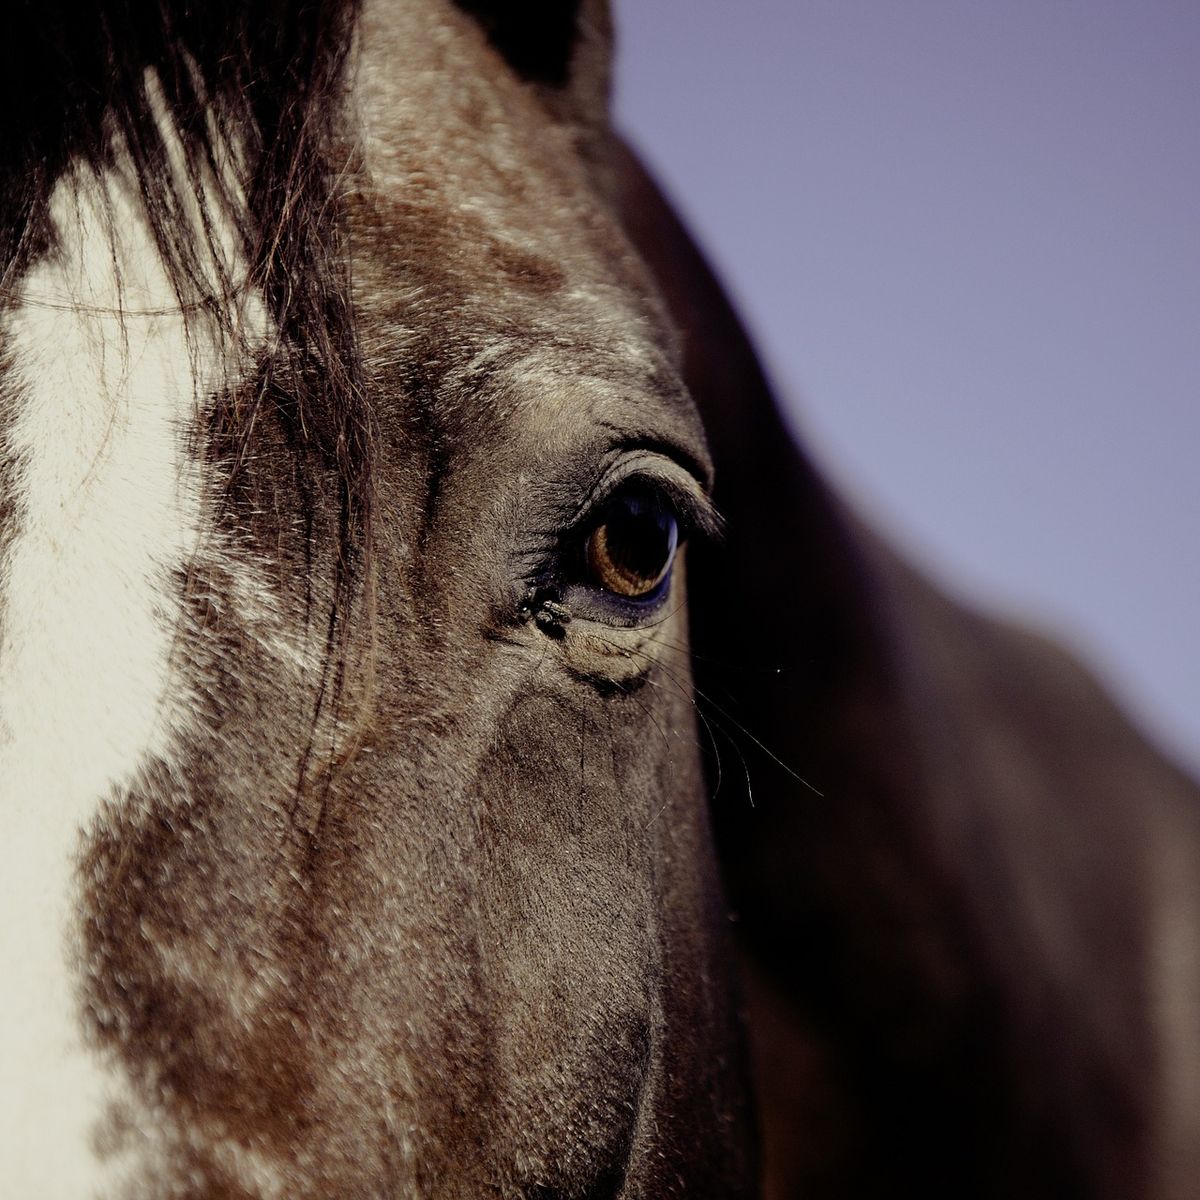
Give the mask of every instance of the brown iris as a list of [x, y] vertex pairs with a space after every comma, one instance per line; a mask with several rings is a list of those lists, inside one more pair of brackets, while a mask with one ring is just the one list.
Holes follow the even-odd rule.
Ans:
[[660, 498], [637, 491], [618, 496], [611, 502], [602, 523], [595, 527], [586, 544], [587, 568], [594, 584], [615, 595], [634, 600], [644, 599], [655, 593], [670, 572], [678, 540], [676, 518]]

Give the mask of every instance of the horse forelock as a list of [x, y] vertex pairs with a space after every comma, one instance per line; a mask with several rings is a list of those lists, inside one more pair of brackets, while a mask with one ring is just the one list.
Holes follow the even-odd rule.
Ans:
[[[357, 0], [299, 6], [272, 0], [224, 0], [201, 6], [137, 0], [133, 4], [47, 5], [17, 14], [0, 94], [8, 115], [0, 145], [0, 299], [43, 308], [106, 308], [118, 315], [123, 339], [131, 322], [175, 312], [192, 357], [220, 340], [222, 357], [242, 363], [237, 386], [209, 381], [198, 401], [208, 415], [189, 448], [202, 459], [206, 502], [230, 511], [264, 413], [284, 427], [298, 483], [294, 500], [307, 535], [332, 538], [333, 552], [309, 555], [309, 582], [322, 567], [328, 574], [307, 595], [307, 619], [326, 642], [319, 708], [339, 710], [349, 609], [369, 576], [372, 418], [361, 382], [361, 362], [350, 305], [342, 216], [349, 139], [343, 136], [345, 69], [359, 7]], [[85, 271], [48, 289], [27, 284], [37, 263], [63, 260], [62, 232], [73, 228], [86, 208], [95, 257], [110, 254], [113, 265], [93, 295]], [[119, 226], [133, 215], [140, 241], [131, 258]], [[259, 337], [246, 313], [260, 310], [270, 334]], [[133, 258], [149, 263], [149, 280], [140, 280]], [[218, 518], [236, 526], [239, 517], [226, 511]]]
[[[339, 170], [332, 127], [354, 5], [305, 6], [284, 24], [272, 5], [173, 6], [38, 6], [35, 28], [14, 30], [1, 89], [7, 114], [0, 153], [4, 486], [0, 604], [0, 763], [7, 836], [1, 866], [10, 906], [3, 928], [0, 1036], [5, 1065], [6, 1188], [47, 1197], [92, 1194], [98, 1147], [112, 1188], [130, 1164], [181, 1150], [143, 1140], [157, 1125], [133, 1106], [139, 1067], [125, 1052], [130, 1007], [105, 989], [103, 949], [119, 931], [135, 943], [143, 934], [96, 920], [98, 898], [126, 904], [127, 869], [104, 870], [104, 831], [202, 807], [207, 787], [195, 759], [221, 750], [198, 736], [224, 676], [260, 668], [290, 705], [301, 695], [314, 741], [323, 727], [320, 706], [336, 706], [342, 613], [362, 574], [370, 506], [365, 406], [337, 236]], [[297, 488], [294, 503], [331, 496], [299, 524], [335, 543], [310, 561], [329, 577], [310, 586], [308, 626], [286, 619], [269, 558], [245, 543], [235, 493], [266, 406], [290, 429], [295, 474], [320, 480]], [[267, 1162], [209, 1127], [201, 1135], [254, 1194], [274, 1194]], [[294, 764], [273, 789], [299, 791]], [[216, 644], [205, 662], [196, 647]]]
[[[339, 232], [346, 141], [338, 137], [343, 114], [344, 68], [359, 7], [356, 0], [299, 6], [272, 0], [221, 0], [205, 5], [173, 5], [164, 0], [136, 0], [132, 3], [22, 7], [12, 15], [12, 37], [5, 42], [0, 98], [7, 116], [0, 140], [0, 278], [10, 299], [33, 261], [54, 251], [57, 235], [52, 207], [64, 178], [106, 174], [118, 164], [184, 319], [229, 325], [239, 309], [230, 299], [247, 290], [260, 298], [277, 335], [262, 382], [278, 370], [291, 386], [303, 374], [304, 388], [292, 387], [297, 435], [341, 479], [339, 590], [349, 586], [361, 557], [370, 513], [369, 428]], [[243, 433], [253, 427], [265, 388], [240, 396], [234, 422]], [[138, 310], [137, 295], [121, 295], [119, 307]]]

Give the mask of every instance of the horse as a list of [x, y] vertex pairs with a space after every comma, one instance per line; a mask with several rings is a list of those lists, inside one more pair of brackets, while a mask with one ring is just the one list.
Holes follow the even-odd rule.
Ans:
[[1200, 817], [1194, 785], [1144, 743], [1083, 669], [1044, 638], [959, 606], [909, 568], [827, 487], [784, 429], [749, 342], [704, 259], [606, 113], [612, 30], [603, 0], [512, 5], [490, 0], [102, 0], [85, 10], [53, 0], [17, 9], [3, 54], [0, 532], [0, 869], [5, 897], [0, 986], [1, 1194], [30, 1198], [689, 1197], [932, 1195], [1183, 1198], [1200, 1178]]

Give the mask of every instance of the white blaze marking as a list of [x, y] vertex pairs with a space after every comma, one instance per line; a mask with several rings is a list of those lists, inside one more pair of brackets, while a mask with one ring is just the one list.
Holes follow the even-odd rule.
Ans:
[[181, 682], [172, 679], [172, 644], [181, 614], [177, 572], [186, 566], [202, 536], [200, 480], [184, 439], [195, 428], [199, 401], [221, 383], [221, 356], [212, 335], [189, 342], [181, 314], [143, 315], [178, 305], [128, 183], [113, 172], [102, 183], [90, 178], [60, 182], [51, 207], [61, 244], [29, 272], [3, 330], [10, 361], [3, 403], [9, 415], [3, 458], [16, 469], [12, 540], [0, 561], [0, 1076], [0, 1192], [40, 1200], [83, 1200], [113, 1175], [92, 1154], [93, 1129], [118, 1081], [116, 1072], [84, 1046], [77, 991], [77, 868], [83, 833], [105, 799], [131, 782], [150, 758], [167, 755], [182, 713]]

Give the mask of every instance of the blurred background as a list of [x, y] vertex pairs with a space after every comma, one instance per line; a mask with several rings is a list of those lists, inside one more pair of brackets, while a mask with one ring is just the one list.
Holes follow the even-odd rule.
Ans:
[[902, 546], [958, 593], [1031, 619], [1071, 643], [1115, 690], [1142, 729], [1193, 771], [1200, 770], [1200, 4], [1185, 0], [618, 0], [617, 118], [675, 199], [736, 297], [801, 437], [830, 477]]

